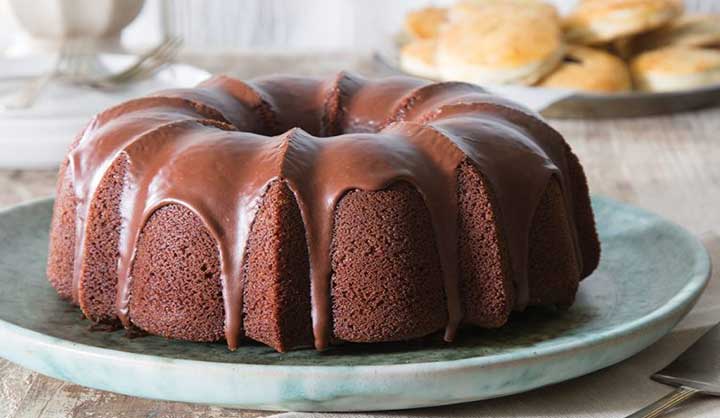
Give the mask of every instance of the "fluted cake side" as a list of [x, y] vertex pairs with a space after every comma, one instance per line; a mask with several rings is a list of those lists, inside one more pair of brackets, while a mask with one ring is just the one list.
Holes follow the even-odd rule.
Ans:
[[580, 280], [596, 269], [600, 252], [584, 171], [563, 138], [536, 115], [511, 102], [464, 83], [433, 83], [408, 77], [369, 80], [343, 72], [331, 80], [284, 76], [275, 76], [244, 82], [219, 75], [194, 88], [167, 91], [121, 104], [97, 115], [78, 136], [61, 167], [51, 231], [48, 278], [60, 295], [78, 305], [91, 321], [138, 327], [153, 334], [195, 341], [226, 340], [232, 350], [248, 338], [282, 351], [309, 345], [322, 350], [332, 343], [401, 341], [443, 331], [446, 340], [452, 341], [459, 326], [501, 327], [511, 312], [532, 305], [571, 305]]

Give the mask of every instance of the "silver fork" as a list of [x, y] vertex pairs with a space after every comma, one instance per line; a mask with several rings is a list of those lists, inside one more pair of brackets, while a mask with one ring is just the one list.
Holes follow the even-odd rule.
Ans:
[[151, 76], [159, 69], [173, 60], [177, 55], [182, 44], [180, 38], [175, 37], [166, 40], [156, 47], [138, 57], [136, 62], [120, 72], [99, 77], [83, 76], [70, 78], [70, 82], [77, 84], [97, 88], [114, 88], [133, 81]]
[[62, 78], [74, 84], [98, 88], [110, 89], [151, 75], [175, 58], [182, 44], [181, 38], [174, 37], [164, 41], [156, 47], [138, 57], [134, 63], [126, 68], [116, 73], [102, 76], [96, 75], [105, 71], [97, 59], [97, 56], [88, 52], [89, 46], [79, 41], [64, 43], [61, 47], [51, 70], [44, 74], [28, 82], [18, 91], [0, 99], [0, 110], [16, 110], [29, 108], [34, 104], [45, 88], [53, 79]]

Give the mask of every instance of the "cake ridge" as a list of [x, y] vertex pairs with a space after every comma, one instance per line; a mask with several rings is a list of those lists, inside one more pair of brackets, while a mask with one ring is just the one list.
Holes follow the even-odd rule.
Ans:
[[[262, 126], [261, 132], [274, 131], [279, 124], [272, 109], [271, 103], [265, 92], [250, 83], [220, 74], [213, 76], [207, 80], [199, 84], [197, 88], [205, 89], [209, 92], [214, 93], [218, 93], [229, 96], [233, 99], [227, 105], [232, 108], [225, 110], [229, 113], [238, 113], [237, 105], [240, 104], [248, 107], [252, 114], [259, 118]], [[185, 94], [192, 91], [194, 89], [178, 89], [173, 91], [180, 95]], [[236, 122], [251, 122], [241, 117], [233, 124], [238, 127], [242, 127]], [[167, 94], [167, 91], [158, 93], [159, 94]], [[255, 133], [260, 133], [253, 130], [251, 131]]]
[[[392, 116], [387, 119], [385, 127], [401, 121], [411, 121], [417, 118], [420, 124], [429, 124], [435, 120], [451, 119], [455, 115], [444, 113], [450, 109], [460, 109], [469, 108], [473, 110], [472, 118], [482, 118], [485, 113], [491, 118], [496, 111], [516, 113], [523, 116], [524, 121], [532, 125], [531, 129], [540, 128], [568, 148], [567, 144], [557, 131], [543, 121], [536, 113], [517, 104], [500, 97], [492, 95], [482, 88], [476, 85], [464, 82], [449, 81], [424, 85], [417, 88], [406, 95], [391, 112]], [[573, 239], [576, 255], [581, 271], [583, 261], [578, 235], [574, 232]], [[410, 114], [415, 110], [418, 102], [431, 109], [414, 116]], [[518, 299], [521, 309], [525, 304], [527, 291], [521, 291]], [[571, 193], [564, 193], [568, 208], [572, 207]], [[576, 231], [574, 216], [574, 209], [570, 213], [572, 231]], [[561, 188], [565, 189], [566, 180], [564, 175], [559, 176]], [[539, 152], [544, 152], [543, 148], [539, 147]], [[520, 284], [527, 280], [519, 280]], [[520, 271], [525, 271], [523, 266]], [[521, 126], [520, 122], [514, 122]], [[562, 163], [566, 165], [563, 159]]]
[[427, 85], [430, 81], [405, 77], [391, 77], [375, 80], [369, 80], [353, 75], [344, 79], [357, 81], [356, 88], [352, 89], [346, 100], [346, 109], [341, 122], [341, 132], [346, 133], [377, 133], [387, 124], [389, 110], [396, 107], [405, 97], [420, 86]]
[[[310, 270], [310, 292], [312, 329], [315, 347], [320, 350], [324, 349], [329, 345], [331, 324], [330, 301], [329, 258], [323, 258], [326, 246], [329, 252], [330, 240], [328, 236], [327, 223], [317, 220], [313, 215], [318, 212], [304, 197], [306, 192], [297, 178], [301, 175], [311, 177], [315, 174], [313, 164], [320, 142], [301, 128], [296, 128], [291, 129], [281, 136], [284, 143], [284, 149], [281, 155], [281, 180], [285, 182], [292, 193], [298, 206], [303, 222], [307, 244]], [[308, 166], [290, 164], [289, 154], [294, 155], [295, 150], [299, 155], [298, 159], [293, 158], [292, 162], [303, 162], [308, 163], [308, 157], [310, 158]]]
[[[325, 129], [320, 136], [327, 136], [338, 135], [342, 133], [341, 122], [347, 111], [347, 100], [360, 86], [361, 80], [356, 76], [345, 71], [340, 71], [331, 81], [327, 87], [328, 92], [323, 102], [323, 108], [324, 110], [322, 124]], [[347, 83], [352, 83], [350, 88], [346, 87]]]
[[[460, 295], [458, 243], [459, 232], [457, 228], [459, 216], [457, 175], [460, 166], [467, 156], [451, 135], [432, 126], [401, 121], [391, 124], [392, 128], [385, 128], [380, 132], [388, 133], [394, 129], [403, 131], [409, 128], [417, 131], [401, 133], [405, 140], [412, 143], [434, 164], [434, 170], [444, 177], [440, 190], [433, 191], [433, 195], [427, 195], [427, 185], [417, 184], [418, 190], [423, 197], [430, 212], [441, 260], [441, 266], [444, 283], [448, 317], [444, 338], [448, 342], [453, 341], [464, 315]], [[418, 132], [424, 132], [430, 134], [430, 140], [425, 137]]]
[[[427, 124], [446, 133], [451, 140], [458, 141], [458, 145], [485, 176], [498, 201], [498, 209], [511, 233], [506, 234], [510, 249], [510, 260], [513, 267], [513, 281], [515, 288], [515, 304], [517, 309], [524, 309], [529, 299], [529, 292], [527, 276], [528, 235], [535, 210], [552, 175], [561, 171], [553, 158], [546, 153], [544, 148], [535, 142], [533, 137], [513, 123], [509, 123], [497, 115], [490, 112], [481, 112], [464, 115], [449, 115], [434, 120]], [[510, 176], [503, 169], [508, 166], [518, 167], [518, 174]], [[509, 191], [520, 187], [525, 192], [521, 195]]]
[[[77, 201], [75, 205], [76, 219], [75, 237], [76, 242], [71, 281], [72, 298], [75, 303], [79, 303], [78, 291], [82, 274], [83, 254], [86, 248], [84, 241], [89, 204], [105, 174], [119, 154], [134, 142], [159, 129], [165, 129], [175, 126], [182, 107], [196, 111], [197, 115], [193, 118], [189, 114], [185, 121], [218, 120], [227, 128], [227, 120], [221, 111], [197, 100], [179, 97], [157, 95], [135, 99], [113, 107], [95, 116], [68, 155], [68, 164], [66, 168], [69, 172], [69, 180], [72, 184]], [[160, 121], [157, 125], [150, 122], [150, 127], [136, 135], [125, 136], [118, 144], [113, 144], [112, 138], [108, 138], [104, 130], [108, 124], [122, 129], [124, 123], [139, 110], [144, 110], [146, 105], [156, 113], [165, 106], [173, 107], [173, 122]], [[123, 288], [124, 284], [119, 286], [117, 295], [118, 317], [125, 326], [129, 326], [130, 322], [127, 316], [128, 289]], [[92, 168], [86, 172], [78, 172], [78, 167], [82, 166], [80, 162], [87, 152], [83, 148], [86, 142], [92, 142]], [[103, 143], [102, 139], [111, 143], [104, 155], [97, 156], [97, 145]], [[141, 115], [142, 121], [153, 121], [151, 115]]]
[[[143, 165], [146, 161], [133, 157], [137, 154], [150, 154], [154, 159], [167, 142], [174, 142], [184, 138], [180, 137], [182, 128], [205, 127], [214, 127], [223, 131], [213, 131], [208, 133], [222, 132], [232, 127], [221, 122], [210, 120], [182, 120], [161, 125], [140, 135], [122, 149], [119, 154], [127, 159], [128, 168], [125, 175], [132, 185], [123, 190], [123, 203], [121, 211], [125, 212], [122, 217], [126, 223], [132, 224], [135, 219], [135, 227], [124, 226], [121, 230], [121, 249], [119, 272], [120, 292], [118, 299], [118, 310], [120, 318], [125, 325], [130, 325], [126, 318], [127, 312], [127, 290], [124, 285], [129, 278], [130, 266], [134, 252], [134, 244], [139, 236], [141, 227], [152, 214], [156, 210], [169, 203], [182, 203], [182, 199], [177, 199], [149, 196], [147, 188], [139, 187], [144, 183], [143, 179], [150, 168], [158, 171], [159, 167]], [[208, 221], [196, 207], [186, 206], [197, 214], [206, 223], [206, 227], [212, 232], [217, 232], [214, 223]], [[138, 198], [130, 195], [142, 195], [142, 205], [138, 203]], [[124, 260], [128, 260], [127, 265], [123, 266]], [[145, 169], [142, 174], [138, 173], [141, 169]], [[167, 136], [174, 133], [177, 136]]]
[[[194, 180], [187, 176], [198, 167], [209, 167], [215, 171], [232, 166], [234, 154], [230, 156], [223, 142], [237, 135], [243, 137], [244, 141], [232, 141], [238, 145], [244, 145], [252, 140], [259, 144], [262, 140], [260, 136], [249, 133], [213, 130], [209, 127], [226, 128], [210, 120], [207, 124], [196, 121], [182, 121], [175, 125], [160, 129], [127, 147], [123, 152], [128, 155], [131, 168], [128, 173], [135, 187], [124, 198], [127, 223], [123, 229], [124, 238], [118, 269], [119, 282], [117, 299], [118, 315], [125, 326], [130, 326], [130, 313], [127, 309], [130, 296], [130, 276], [136, 244], [144, 224], [156, 210], [169, 203], [177, 203], [188, 208], [197, 215], [217, 242], [221, 265], [221, 278], [225, 297], [226, 337], [231, 348], [237, 347], [242, 321], [242, 275], [244, 247], [257, 206], [257, 202], [272, 179], [276, 177], [276, 172], [269, 173], [265, 182], [255, 189], [256, 194], [246, 193], [247, 200], [231, 203], [231, 207], [215, 206], [212, 197], [217, 201], [225, 190], [203, 188], [198, 179]], [[244, 212], [247, 216], [237, 222], [233, 216], [223, 218], [220, 214], [225, 208], [234, 214], [242, 211], [235, 206], [244, 206], [251, 208]], [[169, 134], [171, 130], [181, 130], [195, 128], [195, 132], [182, 132], [175, 136], [156, 138], [151, 135]], [[167, 186], [180, 178], [184, 179], [185, 183], [182, 189]], [[223, 186], [232, 187], [232, 183], [227, 179], [217, 179]], [[163, 167], [161, 161], [172, 160], [175, 167]], [[240, 228], [234, 228], [235, 222], [241, 223]], [[144, 139], [148, 146], [142, 147]], [[260, 148], [258, 154], [265, 150]], [[156, 171], [148, 170], [148, 166]], [[204, 173], [212, 175], [212, 171]]]
[[[582, 253], [575, 215], [577, 203], [569, 189], [571, 182], [568, 172], [570, 167], [568, 152], [571, 152], [569, 145], [557, 131], [539, 117], [535, 117], [533, 112], [518, 106], [510, 106], [496, 100], [480, 102], [476, 101], [445, 104], [438, 106], [435, 111], [427, 114], [421, 118], [422, 123], [426, 123], [432, 125], [436, 122], [440, 123], [444, 120], [449, 120], [460, 117], [482, 118], [484, 114], [490, 117], [497, 117], [496, 113], [503, 117], [512, 117], [511, 122], [517, 128], [525, 129], [530, 134], [525, 136], [536, 144], [537, 148], [551, 160], [559, 173], [560, 186], [564, 191], [565, 203], [569, 213], [576, 257], [578, 261], [580, 270], [584, 271]], [[552, 143], [538, 143], [549, 139]], [[458, 113], [453, 113], [453, 110], [458, 110]]]
[[[188, 106], [187, 110], [197, 111], [196, 118], [215, 117], [223, 117], [220, 113], [199, 103], [179, 98], [146, 97], [127, 102], [127, 107], [120, 105], [111, 108], [97, 115], [85, 129], [74, 147], [69, 151], [67, 159], [68, 163], [67, 168], [75, 196], [76, 224], [75, 239], [76, 244], [73, 262], [72, 293], [73, 302], [78, 302], [78, 291], [82, 270], [82, 254], [84, 250], [85, 230], [90, 201], [94, 196], [97, 188], [106, 172], [125, 143], [132, 141], [143, 134], [124, 136], [113, 136], [111, 132], [105, 132], [110, 128], [123, 128], [125, 120], [151, 105], [156, 104], [163, 105], [170, 104]], [[183, 115], [179, 109], [174, 108], [173, 119], [177, 119], [182, 116], [192, 118], [191, 114]], [[159, 121], [159, 125], [176, 123], [175, 122]], [[147, 115], [141, 115], [142, 121], [148, 121]]]
[[406, 115], [416, 106], [419, 101], [427, 100], [428, 94], [432, 94], [439, 93], [444, 95], [455, 94], [455, 88], [461, 91], [466, 90], [473, 92], [483, 93], [487, 94], [485, 90], [478, 86], [464, 82], [456, 81], [445, 81], [422, 85], [412, 90], [402, 97], [390, 111], [390, 115], [380, 129], [394, 122], [407, 120]]

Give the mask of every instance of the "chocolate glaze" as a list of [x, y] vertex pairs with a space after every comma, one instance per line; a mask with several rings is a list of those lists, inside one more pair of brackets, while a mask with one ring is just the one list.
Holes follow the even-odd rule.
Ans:
[[131, 326], [128, 309], [133, 258], [142, 227], [155, 210], [170, 203], [182, 204], [197, 214], [218, 244], [226, 320], [225, 333], [229, 348], [237, 348], [242, 332], [244, 252], [252, 224], [266, 188], [277, 179], [285, 181], [297, 200], [305, 227], [310, 262], [312, 317], [316, 349], [327, 348], [332, 334], [330, 287], [334, 208], [345, 193], [352, 190], [379, 190], [401, 181], [411, 183], [423, 197], [431, 217], [443, 275], [448, 317], [445, 338], [451, 341], [463, 317], [458, 285], [457, 168], [468, 158], [480, 171], [494, 190], [511, 260], [517, 309], [524, 309], [528, 298], [527, 274], [528, 236], [533, 215], [551, 177], [557, 178], [566, 195], [567, 214], [574, 214], [567, 175], [566, 144], [560, 136], [532, 113], [467, 83], [430, 83], [413, 78], [394, 78], [372, 81], [342, 73], [330, 81], [293, 77], [272, 77], [244, 83], [220, 75], [193, 89], [167, 91], [126, 103], [99, 114], [89, 125], [70, 154], [68, 170], [77, 201], [77, 238], [72, 297], [77, 301], [85, 247], [83, 243], [88, 206], [106, 170], [118, 158], [126, 158], [127, 170], [121, 208], [120, 254], [118, 262], [117, 315], [126, 327]]

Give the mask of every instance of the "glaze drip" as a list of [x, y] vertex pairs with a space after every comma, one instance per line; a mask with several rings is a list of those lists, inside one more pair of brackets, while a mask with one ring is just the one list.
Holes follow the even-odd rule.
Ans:
[[[305, 228], [309, 258], [313, 332], [316, 349], [326, 349], [333, 335], [330, 287], [334, 211], [341, 198], [351, 190], [375, 191], [406, 181], [420, 193], [429, 211], [441, 266], [447, 309], [446, 341], [453, 339], [464, 314], [459, 292], [458, 227], [458, 167], [468, 160], [481, 172], [496, 195], [510, 253], [516, 308], [523, 309], [528, 301], [527, 266], [529, 232], [534, 212], [551, 178], [556, 178], [565, 192], [565, 203], [574, 232], [573, 202], [567, 176], [566, 145], [560, 136], [530, 112], [465, 83], [430, 84], [417, 79], [397, 78], [369, 81], [343, 72], [331, 81], [292, 77], [276, 77], [244, 83], [225, 77], [212, 78], [196, 89], [168, 91], [121, 105], [98, 115], [86, 129], [69, 157], [68, 173], [75, 190], [77, 243], [73, 279], [73, 297], [76, 301], [83, 272], [85, 222], [89, 203], [109, 166], [119, 158], [125, 159], [127, 167], [120, 209], [121, 220], [116, 303], [117, 316], [127, 328], [132, 324], [128, 310], [135, 250], [142, 228], [156, 209], [171, 203], [183, 204], [199, 217], [219, 246], [225, 314], [225, 335], [230, 349], [237, 348], [243, 335], [243, 272], [247, 240], [264, 194], [273, 181], [284, 181], [295, 196]], [[578, 237], [572, 237], [579, 253]]]

